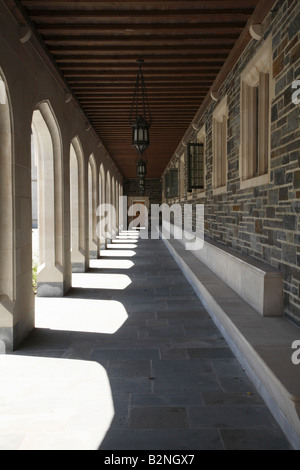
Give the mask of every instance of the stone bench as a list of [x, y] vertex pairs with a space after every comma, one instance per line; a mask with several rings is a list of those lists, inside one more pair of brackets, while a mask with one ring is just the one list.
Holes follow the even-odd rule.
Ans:
[[[263, 316], [282, 316], [283, 294], [283, 285], [282, 276], [280, 272], [271, 266], [247, 256], [243, 255], [236, 251], [226, 247], [221, 246], [212, 241], [203, 241], [203, 248], [193, 251], [193, 255], [203, 263], [226, 284]], [[185, 239], [181, 240], [185, 247]]]
[[[292, 343], [296, 340], [300, 340], [300, 330], [291, 324], [284, 317], [279, 316], [280, 310], [275, 315], [273, 310], [267, 310], [273, 315], [269, 317], [263, 309], [258, 315], [260, 309], [244, 299], [237, 291], [244, 292], [238, 286], [247, 280], [246, 274], [235, 274], [241, 278], [240, 282], [235, 282], [234, 289], [224, 281], [229, 278], [227, 274], [219, 276], [200, 260], [199, 253], [186, 250], [183, 242], [172, 239], [164, 242], [182, 270], [234, 353], [263, 398], [295, 449], [300, 449], [300, 365], [294, 365], [292, 361]], [[215, 266], [216, 260], [228, 272], [234, 262], [232, 252], [225, 250], [223, 255], [221, 247], [214, 246], [211, 251], [209, 245], [206, 255], [202, 254], [211, 266]], [[257, 280], [261, 275], [261, 282], [265, 283], [268, 273], [267, 269], [265, 275], [261, 274], [262, 265], [254, 265]], [[241, 257], [236, 263], [242, 269], [246, 260]], [[266, 286], [275, 277], [272, 269]], [[213, 257], [208, 255], [213, 252]]]

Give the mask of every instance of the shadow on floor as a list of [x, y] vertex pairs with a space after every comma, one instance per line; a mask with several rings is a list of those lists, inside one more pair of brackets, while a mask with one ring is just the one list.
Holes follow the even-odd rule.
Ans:
[[[90, 418], [94, 444], [96, 435], [99, 440], [97, 448], [101, 450], [155, 450], [290, 449], [289, 445], [264, 403], [252, 385], [198, 298], [161, 240], [139, 240], [135, 256], [130, 259], [131, 264], [122, 270], [122, 262], [116, 270], [117, 256], [113, 256], [114, 268], [94, 268], [80, 278], [88, 280], [81, 288], [79, 284], [63, 299], [39, 299], [37, 322], [46, 325], [46, 321], [54, 322], [54, 329], [39, 327], [34, 330], [13, 356], [63, 359], [80, 363], [81, 367], [101, 366], [103, 385], [107, 376], [113, 407], [112, 415], [101, 415], [101, 409], [93, 416], [93, 408], [88, 408], [90, 414], [77, 441], [69, 443], [68, 436], [72, 427], [72, 416], [66, 415], [64, 428], [59, 431], [67, 437], [66, 446], [90, 447], [88, 426]], [[74, 382], [79, 391], [81, 386], [86, 394], [79, 395], [71, 405], [79, 409], [90, 399], [97, 401], [97, 396], [89, 386], [96, 386], [90, 376], [80, 384]], [[107, 289], [97, 288], [97, 275], [115, 275], [122, 283]], [[81, 321], [74, 329], [66, 327], [68, 321], [75, 317]], [[90, 331], [92, 314], [102, 320]], [[65, 315], [67, 321], [60, 329], [57, 322]], [[103, 419], [109, 419], [108, 427], [104, 433]], [[66, 395], [74, 384], [71, 380], [65, 391]], [[131, 281], [122, 285], [125, 276]], [[44, 445], [51, 447], [51, 438]], [[94, 368], [95, 374], [100, 373], [100, 369]], [[89, 286], [92, 277], [93, 287]], [[116, 309], [113, 313], [112, 304]]]

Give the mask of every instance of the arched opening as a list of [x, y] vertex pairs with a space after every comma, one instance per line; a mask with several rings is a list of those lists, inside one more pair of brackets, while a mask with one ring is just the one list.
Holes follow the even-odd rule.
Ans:
[[14, 195], [12, 155], [12, 123], [8, 88], [5, 79], [0, 70], [0, 353], [13, 349], [14, 339], [13, 328], [14, 324], [13, 317], [13, 312], [15, 297], [15, 271], [14, 250], [15, 246], [14, 207]]
[[[116, 177], [112, 176], [111, 183], [111, 205], [113, 206], [114, 210], [116, 211], [116, 201], [115, 182], [115, 178]], [[114, 239], [116, 235], [116, 229], [115, 224], [112, 224], [111, 229], [111, 239]], [[117, 213], [115, 211], [115, 214]]]
[[[111, 205], [112, 204], [111, 189], [111, 179], [110, 172], [111, 171], [107, 170], [106, 177], [106, 203], [107, 205]], [[112, 228], [111, 217], [108, 218], [107, 230], [105, 235], [106, 243], [106, 244], [111, 242], [112, 237], [112, 233], [111, 232]]]
[[[123, 190], [122, 185], [119, 181], [119, 231], [122, 231], [127, 225], [125, 218], [127, 213], [127, 205], [123, 199]], [[124, 206], [125, 204], [125, 208]]]
[[[100, 166], [99, 177], [99, 206], [106, 203], [106, 188], [105, 173], [103, 164], [102, 162]], [[100, 250], [106, 249], [105, 248], [105, 234], [103, 230], [102, 231], [102, 227], [99, 234], [98, 232], [97, 235], [100, 239]], [[98, 210], [98, 215], [101, 214], [101, 210]]]
[[118, 233], [119, 227], [119, 184], [116, 178], [115, 183], [115, 198], [116, 216], [116, 229]]
[[92, 259], [98, 259], [100, 255], [99, 251], [100, 247], [99, 240], [97, 236], [97, 211], [99, 196], [99, 189], [97, 179], [97, 169], [95, 160], [94, 155], [91, 155], [89, 159], [88, 168], [88, 187], [89, 209], [89, 257]]
[[64, 263], [63, 236], [63, 184], [61, 143], [60, 132], [53, 113], [47, 102], [42, 102], [33, 113], [32, 122], [32, 137], [31, 141], [32, 167], [32, 214], [33, 236], [33, 273], [36, 269], [36, 292], [39, 297], [63, 296], [65, 292], [63, 267]]
[[70, 147], [70, 216], [71, 238], [71, 254], [72, 272], [85, 272], [88, 267], [88, 262], [86, 254], [85, 220], [85, 203], [84, 180], [84, 158], [82, 148], [79, 140], [76, 136], [73, 140]]

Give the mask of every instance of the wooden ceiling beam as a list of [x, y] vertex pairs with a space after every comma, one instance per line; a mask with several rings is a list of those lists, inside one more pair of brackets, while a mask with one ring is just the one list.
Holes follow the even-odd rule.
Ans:
[[[178, 124], [179, 126], [186, 125], [186, 130], [190, 123], [188, 120], [191, 116], [187, 114], [187, 117], [183, 115], [180, 117], [172, 117], [171, 115], [167, 115], [164, 117], [162, 116], [155, 119], [156, 126], [160, 127], [164, 124], [166, 125], [171, 122]], [[91, 116], [90, 119], [91, 123], [95, 124], [99, 124], [103, 125], [103, 129], [107, 128], [111, 128], [111, 123], [120, 123], [117, 119], [112, 116], [106, 118], [103, 113], [101, 120], [99, 116], [92, 118]], [[124, 123], [119, 125], [125, 127], [131, 130], [128, 119], [124, 118]], [[172, 130], [169, 131], [172, 132]]]
[[[96, 71], [80, 72], [76, 70], [72, 71], [66, 70], [64, 72], [64, 76], [69, 79], [73, 78], [74, 79], [78, 80], [86, 78], [109, 78], [113, 79], [119, 71], [117, 71], [113, 74], [109, 71]], [[184, 69], [178, 70], [174, 69], [173, 72], [179, 80], [185, 77], [193, 77], [197, 80], [201, 80], [201, 73], [197, 70], [188, 70]], [[151, 73], [151, 77], [157, 78], [164, 77], [167, 83], [171, 73], [172, 72], [164, 71], [166, 72], [158, 71], [155, 75]], [[207, 68], [204, 68], [203, 73], [206, 74], [202, 76], [206, 78], [208, 72], [214, 78], [217, 74], [218, 68], [213, 68], [213, 70], [207, 70]], [[135, 78], [135, 73], [124, 73], [124, 77]]]
[[[123, 120], [119, 121], [120, 117], [120, 113], [109, 114], [108, 111], [106, 113], [103, 109], [98, 112], [96, 114], [94, 110], [87, 111], [90, 121], [94, 123], [101, 123], [105, 126], [112, 122], [116, 123], [118, 122], [120, 126], [124, 126], [130, 128], [129, 121], [129, 117], [128, 113], [123, 113]], [[193, 111], [184, 111], [176, 113], [175, 114], [173, 109], [172, 113], [168, 112], [159, 114], [156, 114], [153, 118], [156, 126], [160, 126], [163, 122], [167, 122], [171, 121], [176, 122], [180, 124], [183, 123], [190, 124], [189, 119], [194, 116], [195, 112]]]
[[[133, 97], [133, 87], [128, 87], [122, 90], [112, 88], [108, 89], [104, 89], [99, 87], [92, 89], [89, 87], [83, 89], [79, 87], [76, 92], [77, 98], [86, 97], [103, 97], [116, 98], [119, 96], [120, 98], [128, 96]], [[147, 91], [148, 98], [154, 97], [153, 98], [163, 95], [163, 97], [191, 96], [195, 96], [195, 93], [200, 94], [198, 93], [206, 94], [208, 87], [204, 88], [199, 86], [190, 90], [184, 88], [172, 88], [167, 90], [163, 88], [153, 90], [153, 89]]]
[[38, 22], [39, 26], [59, 24], [69, 24], [90, 26], [95, 24], [112, 23], [122, 25], [123, 23], [132, 24], [140, 23], [147, 24], [155, 23], [161, 25], [174, 23], [179, 24], [183, 23], [190, 24], [215, 23], [217, 21], [221, 23], [247, 23], [250, 13], [250, 9], [235, 8], [234, 12], [221, 8], [213, 11], [204, 9], [191, 11], [187, 10], [173, 11], [164, 11], [160, 9], [154, 10], [148, 10], [147, 15], [142, 11], [136, 11], [132, 10], [128, 11], [121, 10], [107, 11], [100, 10], [86, 11], [81, 10], [63, 11], [35, 10], [29, 9], [28, 12], [32, 20]]
[[[133, 1], [112, 2], [111, 0], [105, 0], [99, 1], [95, 0], [91, 1], [87, 0], [76, 0], [76, 9], [79, 9], [87, 11], [98, 9], [103, 11], [107, 10], [111, 11], [112, 9], [116, 10], [120, 9], [133, 11], [134, 10], [140, 10], [145, 8], [149, 9], [174, 10], [201, 9], [214, 10], [218, 8], [230, 9], [234, 10], [238, 7], [252, 9], [257, 5], [258, 0], [214, 0], [210, 1], [204, 0], [200, 1], [190, 0], [191, 1], [170, 0], [167, 2], [160, 0], [153, 0], [149, 1], [145, 0]], [[27, 8], [55, 10], [74, 10], [74, 0], [53, 0], [49, 1], [45, 0], [23, 0], [22, 3]]]
[[[132, 103], [132, 97], [128, 96], [127, 98], [120, 97], [115, 99], [104, 96], [95, 98], [90, 97], [86, 97], [82, 96], [84, 97], [79, 98], [80, 102], [88, 106], [95, 104], [108, 104], [117, 109], [121, 106], [129, 107]], [[166, 104], [171, 103], [171, 104], [175, 103], [182, 103], [182, 104], [191, 102], [195, 103], [196, 99], [205, 96], [205, 94], [200, 95], [198, 94], [191, 94], [188, 96], [183, 96], [175, 97], [169, 96], [153, 97], [149, 99], [150, 109], [152, 105], [153, 106]]]
[[138, 68], [135, 60], [142, 57], [145, 61], [143, 69], [153, 120], [151, 128], [151, 145], [148, 151], [148, 177], [159, 177], [186, 134], [192, 121], [208, 98], [209, 92], [236, 44], [240, 47], [240, 38], [256, 6], [263, 8], [261, 0], [175, 0], [130, 1], [54, 0], [6, 0], [12, 9], [20, 7], [21, 25], [27, 14], [28, 23], [44, 48], [49, 51], [58, 71], [73, 94], [78, 108], [82, 110], [117, 165], [126, 177], [136, 177], [136, 154], [131, 146], [131, 129], [128, 121]]
[[240, 32], [232, 32], [212, 34], [212, 32], [208, 33], [203, 33], [203, 31], [196, 33], [185, 33], [183, 37], [177, 31], [177, 34], [172, 33], [166, 34], [161, 34], [158, 32], [154, 35], [138, 35], [122, 37], [119, 37], [115, 35], [83, 35], [67, 35], [67, 37], [58, 35], [43, 36], [43, 41], [50, 49], [53, 47], [81, 47], [85, 46], [89, 49], [94, 47], [119, 46], [124, 48], [125, 44], [129, 50], [132, 46], [137, 46], [141, 47], [148, 46], [158, 46], [162, 47], [167, 46], [173, 47], [177, 46], [202, 45], [215, 40], [221, 44], [236, 41], [239, 36]]
[[[135, 84], [130, 81], [124, 84], [123, 83], [111, 83], [108, 81], [102, 80], [104, 81], [100, 81], [94, 82], [91, 81], [79, 83], [74, 82], [72, 85], [73, 89], [75, 89], [79, 92], [92, 91], [90, 92], [97, 91], [105, 93], [110, 91], [114, 93], [116, 92], [121, 93], [128, 91], [133, 92]], [[201, 89], [205, 86], [210, 88], [210, 81], [206, 80], [202, 80], [198, 82], [197, 81], [185, 82], [169, 82], [167, 90], [176, 92], [185, 91], [187, 88], [187, 83], [189, 83], [189, 86], [194, 89]], [[152, 82], [151, 86], [147, 85], [147, 93], [153, 93], [166, 92], [166, 87], [163, 82]]]
[[223, 38], [221, 45], [219, 38], [203, 39], [199, 39], [191, 44], [186, 42], [177, 41], [177, 47], [174, 51], [174, 44], [165, 44], [160, 41], [152, 45], [144, 39], [145, 40], [138, 45], [132, 45], [128, 48], [128, 44], [120, 41], [113, 45], [108, 44], [104, 39], [102, 46], [93, 46], [85, 47], [73, 45], [67, 46], [63, 45], [53, 46], [49, 49], [53, 54], [70, 56], [75, 55], [100, 55], [98, 56], [122, 55], [126, 54], [132, 56], [142, 53], [148, 55], [154, 56], [163, 53], [177, 54], [188, 53], [199, 53], [199, 47], [202, 54], [209, 54], [213, 51], [221, 52], [231, 50], [231, 48], [234, 43], [234, 39]]
[[171, 33], [186, 33], [193, 31], [198, 35], [205, 32], [213, 32], [217, 35], [226, 33], [226, 31], [240, 33], [243, 29], [246, 23], [242, 22], [228, 22], [230, 23], [220, 22], [202, 23], [164, 23], [160, 24], [154, 23], [139, 23], [109, 24], [105, 23], [96, 25], [91, 24], [87, 25], [61, 24], [42, 24], [38, 23], [37, 28], [41, 34], [46, 35], [57, 34], [58, 31], [60, 35], [77, 35], [81, 33], [92, 35], [95, 34], [104, 34], [116, 33], [123, 36], [128, 35], [132, 36], [135, 33], [143, 33], [143, 35], [152, 34], [156, 33], [160, 34], [164, 31]]
[[[147, 90], [149, 87], [162, 86], [188, 86], [204, 84], [211, 83], [211, 79], [215, 78], [215, 73], [198, 76], [187, 76], [179, 78], [173, 76], [163, 76], [147, 77]], [[77, 78], [72, 76], [69, 80], [69, 84], [72, 86], [78, 85], [81, 86], [102, 86], [109, 85], [118, 86], [118, 84], [124, 85], [126, 84], [134, 87], [135, 84], [132, 80], [132, 75], [125, 77], [119, 76], [115, 74], [108, 77], [104, 76], [96, 77], [88, 77], [82, 76]]]
[[138, 58], [142, 57], [145, 63], [158, 61], [159, 60], [198, 60], [205, 59], [210, 60], [214, 57], [223, 59], [227, 57], [230, 51], [230, 47], [205, 47], [198, 46], [192, 50], [187, 47], [178, 48], [178, 51], [174, 50], [174, 47], [165, 48], [161, 47], [157, 50], [155, 52], [145, 51], [142, 47], [137, 50], [128, 49], [123, 51], [117, 48], [110, 52], [107, 51], [105, 47], [99, 48], [95, 52], [91, 52], [88, 48], [83, 49], [79, 52], [72, 50], [56, 51], [52, 50], [51, 52], [57, 62], [57, 63], [66, 62], [75, 62], [75, 63], [83, 61], [100, 62], [112, 62], [116, 61], [123, 62], [135, 62]]
[[[150, 76], [157, 73], [161, 74], [165, 72], [177, 71], [190, 73], [187, 69], [191, 69], [191, 71], [206, 70], [209, 68], [211, 70], [218, 70], [223, 65], [224, 61], [222, 60], [215, 60], [213, 63], [204, 61], [200, 62], [192, 61], [194, 62], [181, 63], [178, 59], [178, 62], [164, 62], [147, 64], [144, 68], [144, 73], [145, 79]], [[109, 73], [115, 72], [132, 73], [136, 76], [138, 68], [136, 63], [127, 63], [125, 64], [117, 62], [113, 63], [105, 63], [97, 65], [81, 62], [78, 64], [69, 64], [61, 63], [60, 67], [63, 72], [71, 72], [72, 70], [80, 72], [82, 71], [86, 72]]]
[[[161, 60], [165, 64], [172, 62], [179, 63], [185, 63], [191, 61], [196, 64], [203, 61], [214, 62], [218, 60], [225, 60], [228, 54], [226, 53], [212, 52], [204, 54], [200, 52], [193, 54], [184, 53], [180, 54], [166, 54], [162, 53], [155, 56], [146, 56], [146, 63], [147, 67], [157, 66], [156, 64], [161, 65]], [[85, 63], [112, 66], [116, 64], [120, 64], [123, 66], [132, 64], [137, 69], [136, 58], [136, 53], [135, 57], [128, 55], [119, 54], [114, 56], [106, 57], [108, 56], [95, 55], [73, 56], [69, 57], [57, 55], [55, 57], [56, 62], [61, 65], [70, 64], [87, 64]]]

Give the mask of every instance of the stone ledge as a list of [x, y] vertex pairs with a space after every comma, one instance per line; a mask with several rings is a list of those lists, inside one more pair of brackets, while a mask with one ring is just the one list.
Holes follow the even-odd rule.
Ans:
[[268, 406], [294, 448], [300, 450], [300, 365], [294, 365], [291, 359], [293, 351], [291, 347], [293, 341], [300, 339], [300, 331], [282, 317], [263, 317], [231, 288], [219, 278], [191, 252], [185, 250], [184, 246], [177, 240], [163, 240], [211, 316]]
[[209, 268], [241, 297], [263, 316], [282, 316], [283, 294], [283, 284], [281, 272], [264, 263], [237, 252], [232, 249], [222, 246], [212, 241], [205, 241], [202, 249], [193, 251], [194, 256], [202, 262]]

